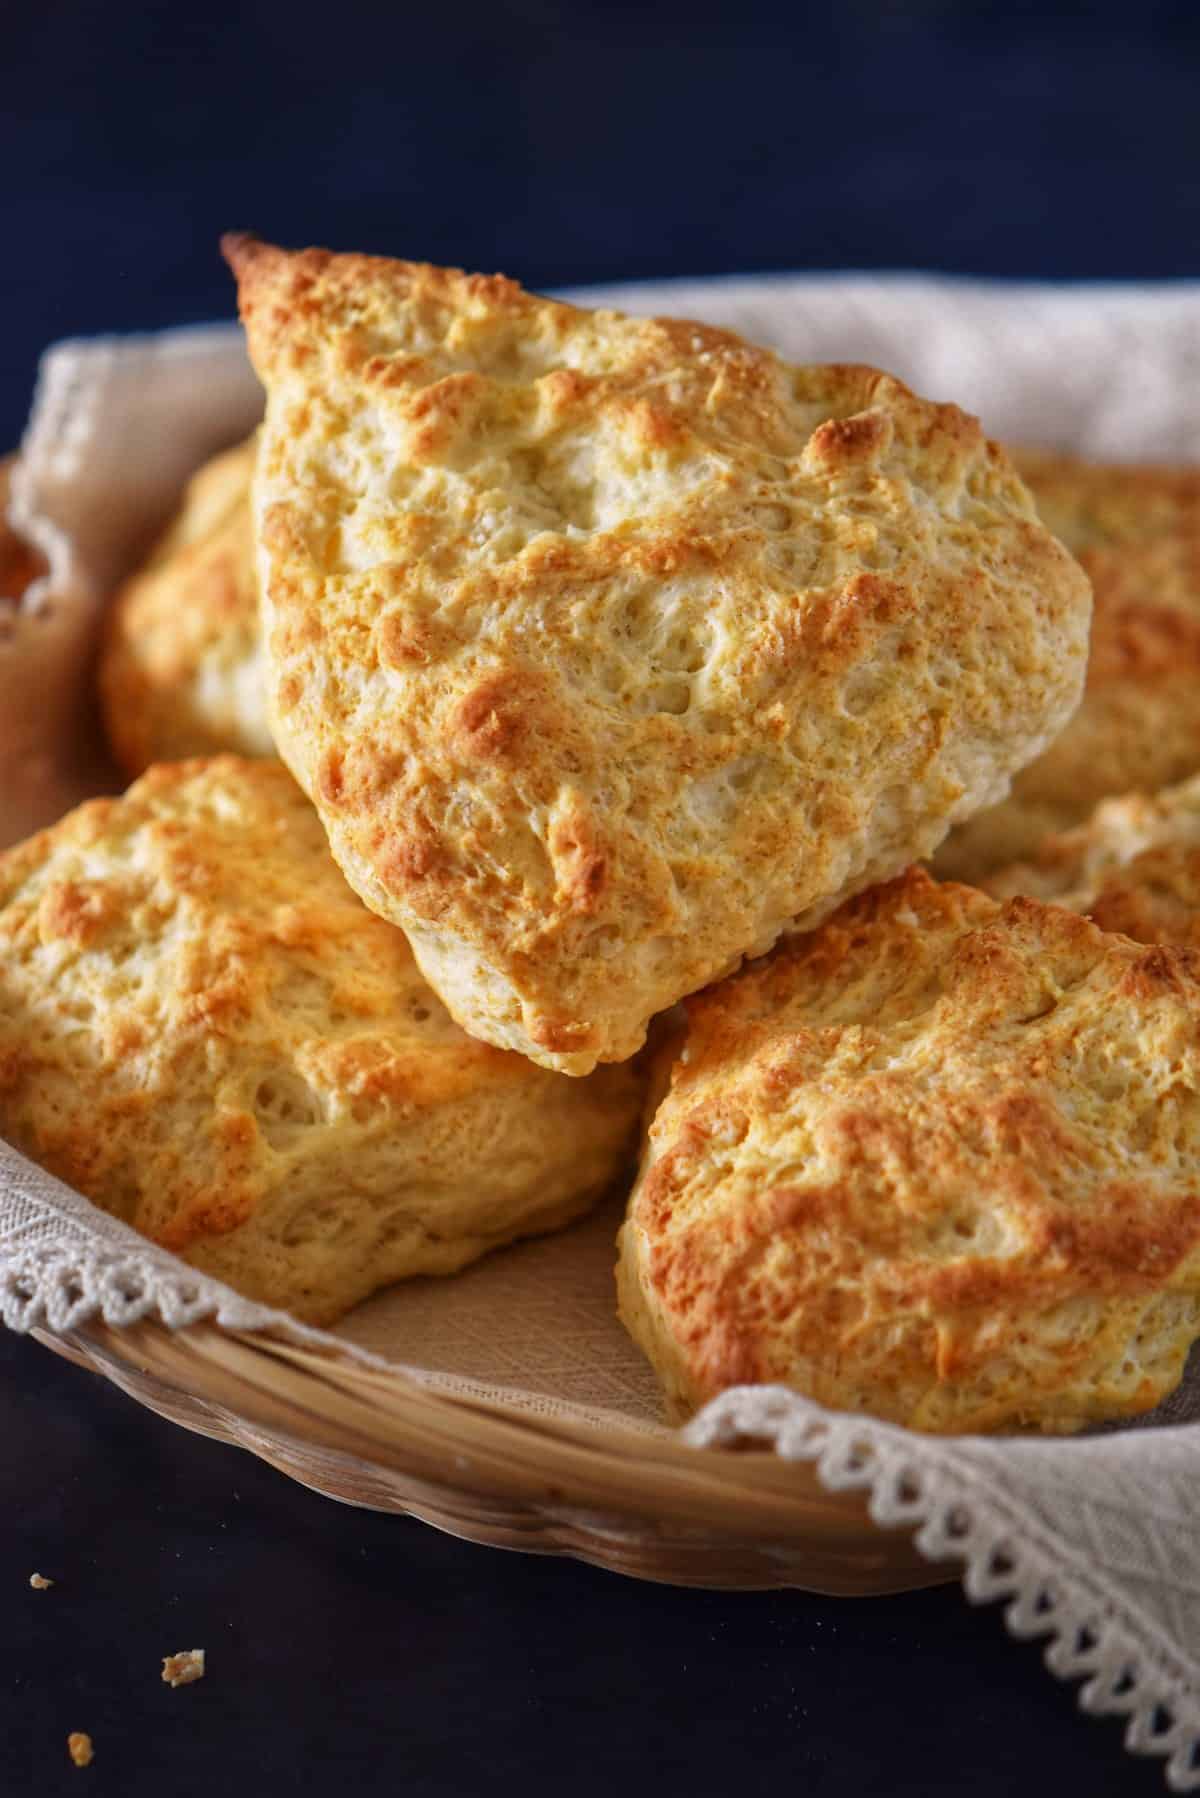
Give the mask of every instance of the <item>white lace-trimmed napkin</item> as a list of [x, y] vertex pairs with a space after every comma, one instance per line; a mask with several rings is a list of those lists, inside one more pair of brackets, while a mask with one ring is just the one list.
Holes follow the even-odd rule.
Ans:
[[[1128, 1715], [1127, 1746], [1162, 1755], [1170, 1789], [1200, 1791], [1200, 1356], [1173, 1400], [1138, 1427], [1076, 1439], [940, 1439], [826, 1411], [781, 1388], [738, 1388], [706, 1407], [686, 1433], [701, 1444], [769, 1443], [785, 1459], [814, 1461], [830, 1488], [864, 1488], [879, 1523], [917, 1525], [917, 1543], [933, 1559], [960, 1559], [969, 1598], [1007, 1600], [1006, 1619], [1015, 1635], [1048, 1635], [1047, 1664], [1062, 1677], [1081, 1678], [1084, 1709]], [[90, 701], [90, 658], [104, 593], [141, 551], [197, 463], [251, 429], [261, 398], [232, 326], [60, 345], [46, 356], [13, 490], [15, 521], [43, 547], [51, 567], [14, 615], [0, 608], [0, 842], [13, 841], [114, 780], [100, 757]], [[894, 370], [932, 398], [953, 398], [978, 412], [993, 435], [1114, 457], [1200, 460], [1200, 286], [1051, 288], [898, 277], [777, 277], [591, 290], [589, 302], [708, 318], [805, 360], [864, 360]], [[451, 1281], [414, 1280], [361, 1306], [335, 1334], [352, 1352], [400, 1362], [423, 1380], [566, 1417], [614, 1416], [647, 1431], [661, 1430], [654, 1379], [612, 1315], [612, 1212], [604, 1211], [569, 1232], [498, 1253]], [[273, 1328], [310, 1340], [321, 1335], [252, 1303], [147, 1243], [0, 1143], [0, 1315], [9, 1327], [68, 1329], [98, 1315], [117, 1328], [152, 1314], [174, 1329], [204, 1317], [230, 1328]]]

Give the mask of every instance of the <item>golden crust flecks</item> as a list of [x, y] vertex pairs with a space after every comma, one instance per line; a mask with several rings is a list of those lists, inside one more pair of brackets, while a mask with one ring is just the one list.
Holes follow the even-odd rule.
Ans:
[[1101, 802], [1089, 820], [1074, 830], [1043, 838], [1030, 860], [1011, 865], [987, 879], [987, 890], [1001, 898], [1028, 893], [1086, 914], [1102, 928], [1144, 943], [1160, 943], [1200, 949], [1200, 776], [1153, 795], [1131, 794]]
[[1082, 822], [1099, 800], [1134, 789], [1151, 792], [1200, 770], [1200, 709], [1194, 701], [1200, 674], [1200, 467], [1103, 465], [1027, 451], [1015, 457], [1045, 523], [1077, 558], [1093, 583], [1095, 605], [1086, 693], [1077, 713], [1048, 750], [1015, 778], [1011, 798], [984, 811], [953, 834], [937, 858], [937, 871], [958, 878], [978, 879], [1006, 862], [1028, 857], [1043, 834], [1060, 832]]
[[0, 1135], [145, 1234], [252, 1296], [327, 1322], [378, 1286], [408, 1274], [451, 1272], [505, 1241], [570, 1221], [618, 1173], [638, 1111], [638, 1083], [625, 1067], [576, 1083], [464, 1035], [420, 976], [402, 933], [365, 910], [337, 872], [316, 816], [279, 762], [222, 758], [153, 768], [119, 800], [95, 800], [0, 858]]
[[116, 760], [132, 776], [156, 762], [229, 751], [253, 757], [275, 754], [267, 725], [250, 498], [255, 442], [254, 438], [205, 464], [189, 484], [177, 516], [147, 562], [121, 589], [110, 608], [100, 663], [100, 688], [106, 728]]
[[825, 926], [689, 1003], [689, 1035], [654, 1123], [622, 1237], [619, 1283], [622, 1318], [658, 1369], [674, 1407], [686, 1410], [733, 1383], [782, 1381], [825, 1403], [936, 1431], [1036, 1428], [1057, 1432], [1151, 1408], [1175, 1386], [1200, 1323], [1200, 955], [1111, 937], [1069, 911], [1020, 897], [1005, 904], [914, 871], [845, 905]]
[[635, 1052], [650, 1016], [768, 947], [791, 923], [811, 924], [840, 897], [932, 850], [950, 824], [991, 800], [1060, 727], [1080, 693], [1090, 600], [1080, 571], [1041, 527], [1008, 461], [956, 407], [932, 405], [868, 367], [794, 368], [724, 332], [693, 323], [586, 312], [530, 296], [509, 280], [315, 250], [293, 255], [239, 238], [229, 241], [252, 358], [269, 391], [255, 497], [274, 731], [282, 753], [319, 809], [337, 859], [365, 902], [406, 929], [424, 973], [471, 1032], [574, 1074]]

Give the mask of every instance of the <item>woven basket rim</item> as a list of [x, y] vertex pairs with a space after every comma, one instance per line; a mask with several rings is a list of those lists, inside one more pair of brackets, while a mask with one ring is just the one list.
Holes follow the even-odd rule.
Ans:
[[[783, 1462], [770, 1447], [750, 1445], [740, 1452], [692, 1445], [676, 1432], [653, 1438], [619, 1425], [577, 1423], [425, 1386], [401, 1368], [381, 1368], [331, 1347], [302, 1345], [272, 1332], [232, 1331], [208, 1322], [173, 1330], [154, 1319], [118, 1328], [94, 1320], [66, 1332], [36, 1328], [40, 1341], [116, 1384], [136, 1400], [172, 1420], [251, 1450], [302, 1483], [338, 1498], [351, 1496], [328, 1476], [327, 1457], [345, 1458], [365, 1474], [397, 1477], [425, 1499], [386, 1505], [478, 1542], [573, 1556], [645, 1579], [721, 1586], [795, 1586], [842, 1595], [869, 1595], [946, 1581], [953, 1572], [922, 1557], [910, 1528], [884, 1528], [873, 1521], [863, 1491], [828, 1491], [812, 1462]], [[470, 1521], [482, 1505], [505, 1519], [504, 1534]], [[682, 1542], [692, 1558], [682, 1573], [677, 1551]]]

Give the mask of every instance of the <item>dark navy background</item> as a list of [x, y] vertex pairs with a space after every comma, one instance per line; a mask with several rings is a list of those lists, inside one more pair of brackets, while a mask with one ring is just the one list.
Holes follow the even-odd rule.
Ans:
[[[230, 314], [231, 288], [215, 247], [222, 228], [505, 270], [536, 286], [643, 276], [796, 268], [885, 267], [1064, 278], [1200, 276], [1200, 7], [1194, 2], [1032, 7], [1015, 0], [842, 0], [828, 7], [600, 0], [306, 4], [5, 0], [0, 3], [0, 447], [20, 434], [39, 349], [62, 334], [164, 325]], [[1155, 1766], [1121, 1758], [1118, 1724], [1087, 1721], [992, 1612], [972, 1612], [953, 1589], [876, 1602], [664, 1591], [564, 1563], [519, 1559], [455, 1543], [419, 1525], [333, 1507], [239, 1453], [184, 1435], [30, 1343], [0, 1337], [1, 1794], [321, 1794], [606, 1794], [650, 1775], [664, 1793], [1008, 1794], [1074, 1782], [1097, 1794], [1162, 1790]], [[210, 1650], [210, 1678], [178, 1693], [158, 1682], [159, 1655], [196, 1644]], [[91, 1730], [98, 1759], [85, 1775], [66, 1763], [65, 1735]], [[60, 1578], [49, 1594], [26, 1590], [34, 1567]]]
[[208, 319], [231, 311], [229, 282], [215, 249], [220, 230], [245, 226], [289, 244], [314, 242], [505, 271], [535, 286], [642, 276], [799, 268], [885, 267], [1066, 278], [1200, 275], [1200, 7], [1192, 0], [1032, 6], [1024, 0], [841, 0], [819, 7], [748, 0], [423, 0], [423, 4], [284, 0], [4, 0], [0, 10], [0, 164], [3, 197], [0, 443], [20, 430], [37, 351], [55, 335]]

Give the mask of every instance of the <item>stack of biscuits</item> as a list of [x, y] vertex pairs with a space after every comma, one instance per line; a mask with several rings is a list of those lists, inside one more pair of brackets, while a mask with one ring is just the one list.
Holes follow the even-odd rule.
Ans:
[[1200, 470], [1103, 468], [991, 444], [974, 419], [866, 366], [800, 367], [704, 324], [587, 311], [528, 295], [507, 279], [325, 251], [286, 252], [243, 235], [225, 240], [267, 412], [259, 433], [197, 473], [166, 538], [112, 600], [99, 670], [112, 751], [133, 781], [0, 857], [0, 1133], [113, 1214], [253, 1297], [327, 1323], [386, 1282], [456, 1269], [516, 1237], [563, 1227], [608, 1191], [628, 1193], [617, 1273], [618, 1310], [680, 1417], [731, 1384], [768, 1381], [923, 1430], [1070, 1430], [1151, 1409], [1177, 1384], [1200, 1323], [1200, 710], [1191, 703], [1200, 645]]

